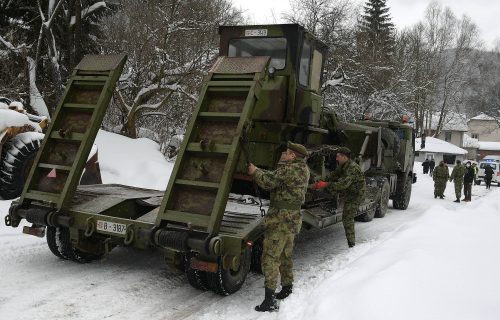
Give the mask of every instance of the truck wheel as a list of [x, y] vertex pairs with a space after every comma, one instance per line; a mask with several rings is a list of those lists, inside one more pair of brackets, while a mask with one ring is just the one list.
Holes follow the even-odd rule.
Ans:
[[193, 287], [197, 289], [205, 291], [209, 289], [209, 286], [207, 282], [207, 272], [194, 269], [191, 268], [191, 266], [190, 261], [193, 256], [190, 252], [185, 255], [185, 271], [189, 284]]
[[261, 266], [263, 247], [263, 240], [264, 239], [260, 238], [254, 242], [252, 248], [251, 263], [250, 270], [256, 273], [261, 274], [262, 274], [262, 266]]
[[390, 187], [388, 182], [385, 178], [381, 188], [381, 195], [376, 207], [375, 212], [375, 217], [378, 218], [383, 218], [386, 214], [388, 207], [389, 198], [390, 194]]
[[222, 268], [222, 262], [219, 257], [219, 265], [217, 273], [207, 273], [207, 277], [208, 283], [211, 289], [216, 293], [220, 295], [226, 296], [235, 292], [239, 290], [242, 286], [250, 269], [251, 261], [251, 250], [248, 248], [246, 248], [242, 255], [241, 260], [240, 267], [235, 271], [231, 270], [231, 268], [225, 269]]
[[393, 208], [401, 210], [406, 210], [408, 207], [410, 200], [412, 189], [412, 184], [411, 179], [407, 178], [403, 190], [403, 192], [396, 195], [396, 196], [393, 200]]
[[26, 132], [18, 135], [9, 141], [5, 146], [1, 156], [0, 169], [0, 196], [4, 199], [13, 199], [19, 196], [22, 192], [26, 180], [32, 165], [35, 156], [41, 145], [44, 135], [40, 133], [30, 132]]
[[92, 261], [98, 260], [102, 258], [103, 254], [96, 254], [92, 253], [84, 252], [77, 248], [72, 245], [71, 241], [70, 232], [68, 228], [62, 227], [58, 227], [59, 231], [60, 247], [60, 252], [63, 258], [71, 260], [78, 263], [88, 263]]
[[62, 259], [67, 259], [67, 257], [63, 256], [61, 252], [61, 244], [59, 228], [48, 226], [46, 229], [46, 240], [49, 248], [52, 253], [56, 256]]

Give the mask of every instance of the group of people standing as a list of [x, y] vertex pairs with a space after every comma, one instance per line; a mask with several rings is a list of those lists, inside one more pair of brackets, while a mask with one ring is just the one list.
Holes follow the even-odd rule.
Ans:
[[426, 174], [430, 174], [431, 176], [433, 175], [433, 171], [435, 167], [435, 162], [433, 158], [429, 159], [425, 159], [423, 163], [422, 162], [423, 169], [423, 173]]
[[[363, 200], [366, 187], [363, 173], [358, 164], [351, 159], [351, 151], [345, 147], [340, 147], [336, 153], [337, 167], [330, 175], [326, 181], [319, 181], [309, 186], [310, 171], [306, 162], [308, 154], [307, 150], [303, 145], [288, 142], [286, 151], [282, 153], [276, 170], [263, 170], [250, 163], [248, 165], [248, 172], [258, 186], [270, 192], [270, 204], [269, 209], [263, 221], [264, 233], [263, 250], [261, 260], [262, 271], [265, 278], [265, 297], [261, 304], [256, 306], [255, 310], [261, 312], [276, 311], [279, 307], [277, 301], [287, 298], [293, 291], [293, 264], [292, 255], [295, 237], [300, 231], [302, 222], [300, 209], [305, 200], [305, 196], [308, 188], [319, 190], [324, 189], [326, 193], [337, 194], [344, 200], [342, 219], [346, 235], [348, 247], [353, 247], [355, 243], [354, 220], [358, 207]], [[282, 289], [276, 293], [279, 281]]]
[[[478, 172], [477, 164], [471, 165], [470, 161], [463, 165], [460, 160], [456, 160], [456, 165], [453, 169], [450, 176], [448, 167], [442, 160], [434, 171], [432, 175], [434, 183], [434, 198], [444, 199], [444, 193], [448, 181], [454, 182], [456, 200], [453, 201], [459, 203], [462, 201], [467, 202], [471, 202], [472, 183], [473, 185]], [[461, 200], [462, 189], [463, 187], [464, 198]]]

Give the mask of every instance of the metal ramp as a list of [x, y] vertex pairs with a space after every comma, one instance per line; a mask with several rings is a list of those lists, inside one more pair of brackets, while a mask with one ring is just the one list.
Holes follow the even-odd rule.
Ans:
[[41, 201], [49, 204], [60, 212], [66, 212], [70, 205], [84, 168], [87, 159], [111, 98], [117, 81], [122, 71], [127, 57], [123, 54], [117, 55], [86, 55], [75, 69], [69, 80], [64, 93], [57, 107], [54, 117], [32, 167], [19, 202], [21, 206], [28, 205], [33, 201]]
[[249, 129], [252, 113], [260, 92], [260, 81], [264, 76], [269, 57], [240, 57], [236, 58], [220, 57], [208, 75], [208, 80], [202, 89], [196, 109], [190, 120], [183, 143], [181, 147], [157, 218], [156, 225], [163, 227], [168, 225], [185, 229], [193, 229], [209, 236], [214, 236], [219, 233], [231, 186], [233, 177], [241, 152], [241, 136]]

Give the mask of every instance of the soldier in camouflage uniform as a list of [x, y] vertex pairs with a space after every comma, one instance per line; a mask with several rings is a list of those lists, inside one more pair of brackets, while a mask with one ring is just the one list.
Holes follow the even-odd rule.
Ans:
[[[293, 267], [292, 254], [295, 235], [300, 231], [302, 223], [300, 209], [305, 199], [310, 173], [306, 163], [307, 151], [304, 146], [289, 142], [286, 151], [282, 153], [277, 169], [273, 171], [262, 170], [249, 163], [248, 173], [252, 175], [258, 186], [270, 192], [270, 207], [263, 221], [265, 231], [264, 236], [262, 259], [262, 270], [265, 277], [265, 299], [261, 304], [255, 307], [255, 311], [272, 311], [279, 308], [275, 299], [283, 299], [292, 293], [293, 277]], [[279, 274], [281, 277], [282, 290], [275, 296]]]
[[434, 192], [434, 198], [440, 197], [438, 198], [443, 199], [444, 199], [444, 193], [449, 176], [449, 172], [448, 168], [444, 163], [444, 161], [441, 161], [437, 167], [433, 170]]
[[452, 171], [450, 178], [450, 182], [454, 181], [456, 199], [454, 202], [460, 203], [460, 199], [462, 191], [462, 189], [464, 181], [464, 177], [466, 170], [464, 166], [462, 165], [460, 160], [458, 160], [457, 159], [455, 168]]
[[347, 147], [342, 147], [338, 149], [336, 158], [338, 165], [336, 169], [331, 173], [326, 182], [320, 181], [313, 185], [313, 189], [325, 188], [326, 191], [332, 194], [338, 194], [340, 201], [343, 201], [343, 209], [342, 220], [349, 248], [355, 246], [355, 239], [354, 218], [361, 203], [363, 202], [366, 185], [364, 176], [359, 165], [350, 159], [351, 152]]

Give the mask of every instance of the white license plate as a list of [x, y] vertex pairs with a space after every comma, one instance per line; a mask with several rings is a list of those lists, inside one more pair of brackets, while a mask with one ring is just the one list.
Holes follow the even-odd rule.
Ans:
[[245, 36], [248, 37], [262, 37], [267, 36], [268, 32], [268, 30], [266, 29], [252, 29], [250, 30], [245, 30]]
[[120, 234], [125, 235], [126, 233], [126, 225], [124, 224], [117, 223], [101, 220], [97, 220], [97, 230], [102, 231]]

